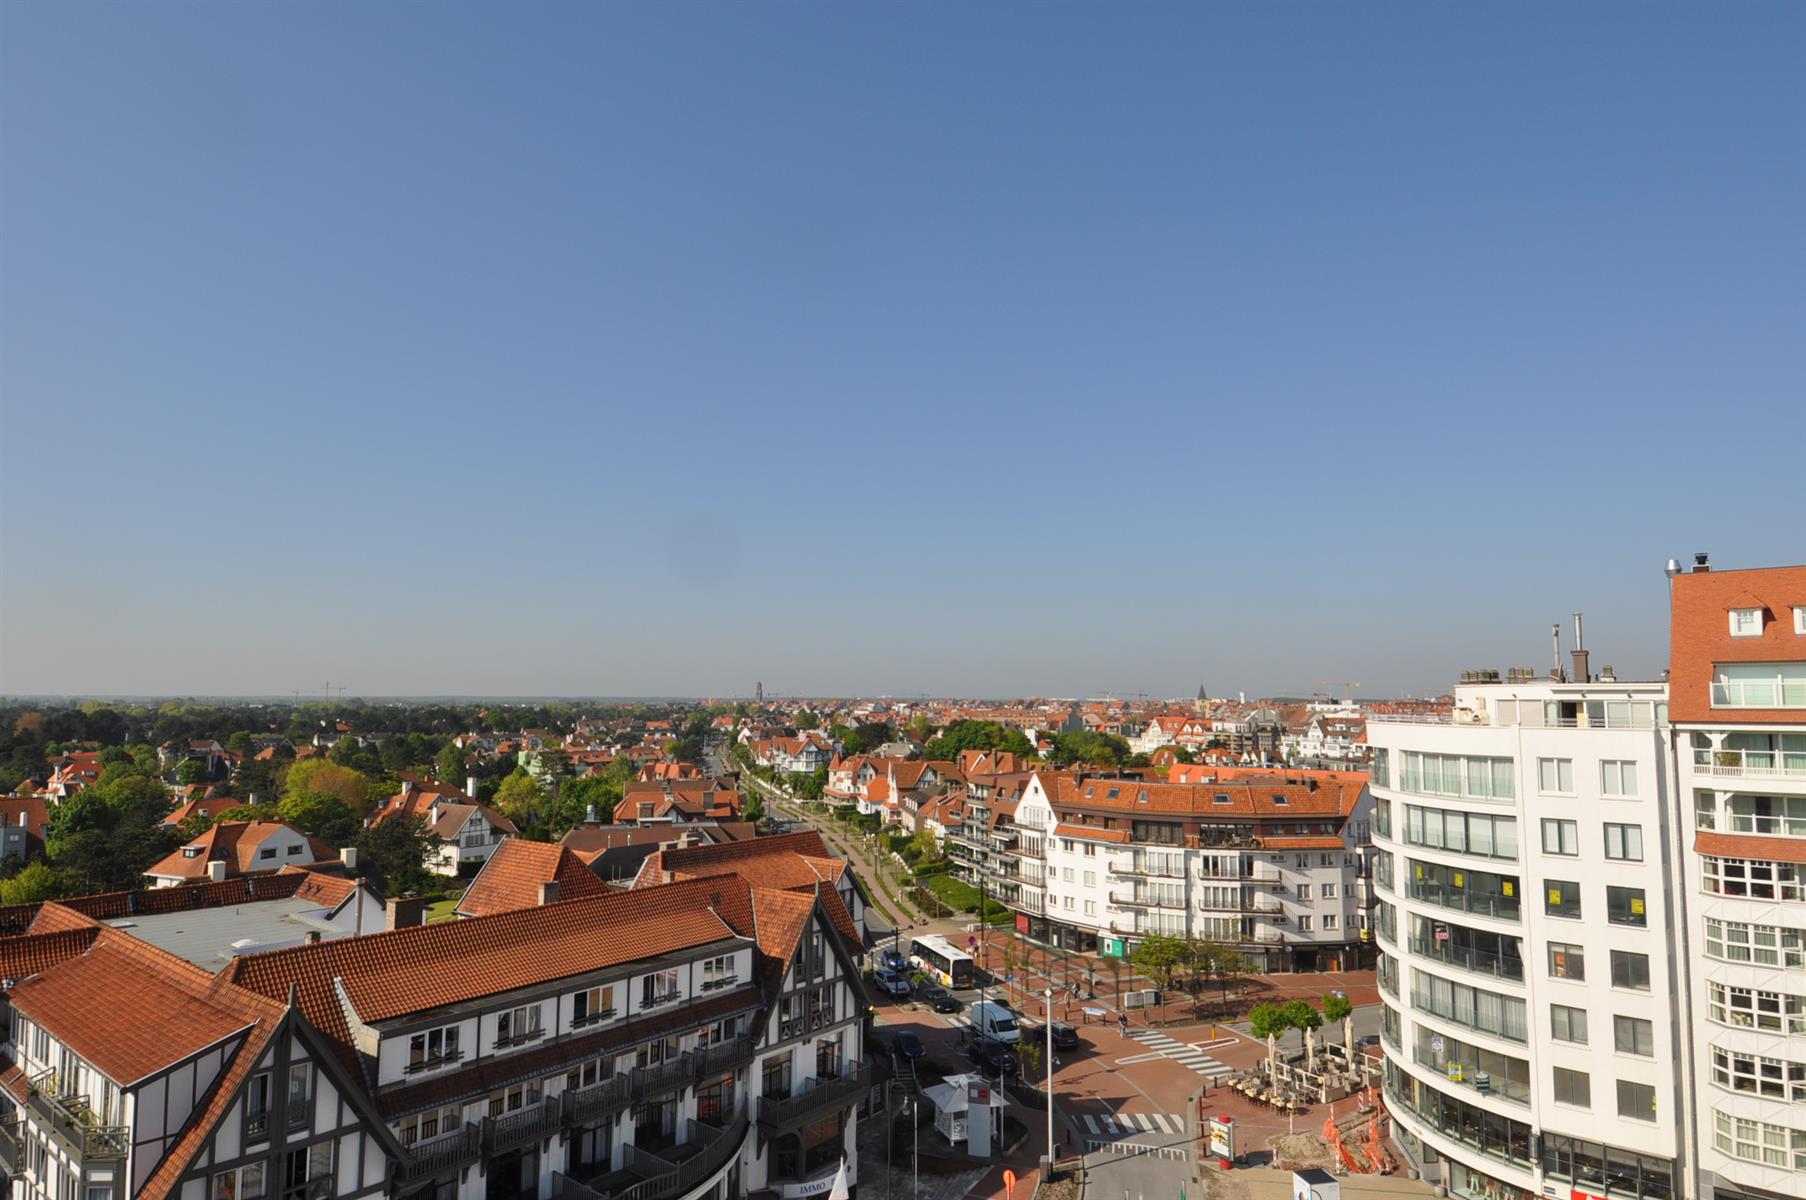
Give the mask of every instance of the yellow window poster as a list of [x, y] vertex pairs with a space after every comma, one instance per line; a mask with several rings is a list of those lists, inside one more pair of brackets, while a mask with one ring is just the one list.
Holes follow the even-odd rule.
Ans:
[[1562, 893], [1560, 888], [1554, 887], [1548, 888], [1548, 903], [1552, 906], [1560, 906], [1562, 903]]
[[1644, 898], [1636, 897], [1631, 900], [1630, 905], [1630, 909], [1633, 914], [1640, 915], [1644, 915], [1646, 911]]
[[1515, 895], [1515, 885], [1511, 880], [1502, 881], [1502, 894], [1507, 897], [1511, 897]]

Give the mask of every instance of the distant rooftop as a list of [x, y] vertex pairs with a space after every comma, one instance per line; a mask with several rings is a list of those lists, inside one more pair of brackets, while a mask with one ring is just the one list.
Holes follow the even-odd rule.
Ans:
[[[329, 917], [332, 909], [317, 901], [296, 896], [175, 912], [137, 914], [104, 920], [103, 924], [125, 931], [146, 942], [208, 970], [215, 970], [240, 955], [304, 944], [310, 933], [318, 933], [322, 940], [331, 940], [357, 931], [335, 928]], [[380, 932], [383, 924], [379, 918], [366, 933]]]

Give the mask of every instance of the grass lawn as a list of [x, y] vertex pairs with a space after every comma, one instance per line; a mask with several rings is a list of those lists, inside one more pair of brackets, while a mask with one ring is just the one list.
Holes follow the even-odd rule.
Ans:
[[454, 911], [457, 901], [452, 899], [448, 899], [430, 903], [425, 910], [425, 924], [431, 924], [454, 920]]

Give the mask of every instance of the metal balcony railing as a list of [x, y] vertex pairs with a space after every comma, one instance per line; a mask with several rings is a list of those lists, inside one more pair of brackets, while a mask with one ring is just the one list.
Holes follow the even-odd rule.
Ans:
[[559, 1130], [561, 1123], [561, 1104], [557, 1097], [547, 1097], [536, 1103], [500, 1117], [485, 1117], [482, 1123], [482, 1148], [485, 1156], [494, 1156], [551, 1136]]
[[130, 1145], [131, 1133], [129, 1126], [106, 1124], [92, 1109], [85, 1095], [76, 1092], [52, 1070], [44, 1070], [28, 1080], [28, 1102], [55, 1137], [83, 1160], [125, 1158]]
[[856, 1064], [838, 1076], [808, 1078], [789, 1098], [763, 1097], [758, 1101], [758, 1122], [765, 1129], [775, 1131], [791, 1127], [825, 1112], [853, 1103], [870, 1088], [869, 1070], [862, 1064]]
[[1521, 958], [1503, 956], [1495, 953], [1456, 946], [1450, 941], [1412, 937], [1409, 941], [1410, 954], [1441, 961], [1480, 974], [1484, 974], [1507, 980], [1520, 981], [1525, 977]]
[[1111, 891], [1110, 902], [1120, 907], [1167, 908], [1183, 909], [1186, 905], [1183, 896], [1176, 897], [1164, 896], [1156, 892], [1133, 889], [1127, 892]]
[[724, 1166], [742, 1148], [748, 1128], [748, 1117], [741, 1111], [726, 1127], [719, 1129], [694, 1120], [687, 1121], [688, 1139], [671, 1150], [680, 1150], [693, 1145], [699, 1148], [674, 1165], [669, 1160], [631, 1146], [624, 1148], [624, 1162], [628, 1169], [644, 1177], [642, 1182], [611, 1191], [612, 1200], [664, 1200], [691, 1190]]
[[1414, 880], [1409, 883], [1406, 894], [1411, 899], [1467, 913], [1499, 920], [1516, 921], [1521, 920], [1521, 905], [1517, 899], [1466, 891], [1429, 883], [1420, 883]]
[[474, 1164], [483, 1157], [482, 1131], [477, 1125], [459, 1121], [455, 1127], [431, 1139], [418, 1142], [408, 1148], [408, 1157], [399, 1165], [398, 1172], [402, 1181], [413, 1182]]
[[585, 1125], [592, 1124], [625, 1109], [632, 1103], [634, 1092], [631, 1073], [622, 1072], [588, 1087], [567, 1090], [561, 1094], [561, 1121], [567, 1125]]

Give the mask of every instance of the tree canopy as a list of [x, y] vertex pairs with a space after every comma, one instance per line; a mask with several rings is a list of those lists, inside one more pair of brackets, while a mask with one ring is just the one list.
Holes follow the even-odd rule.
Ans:
[[955, 760], [965, 750], [1004, 751], [1032, 757], [1033, 746], [1019, 729], [1004, 726], [994, 721], [957, 721], [945, 729], [940, 736], [927, 744], [926, 757], [939, 760]]

